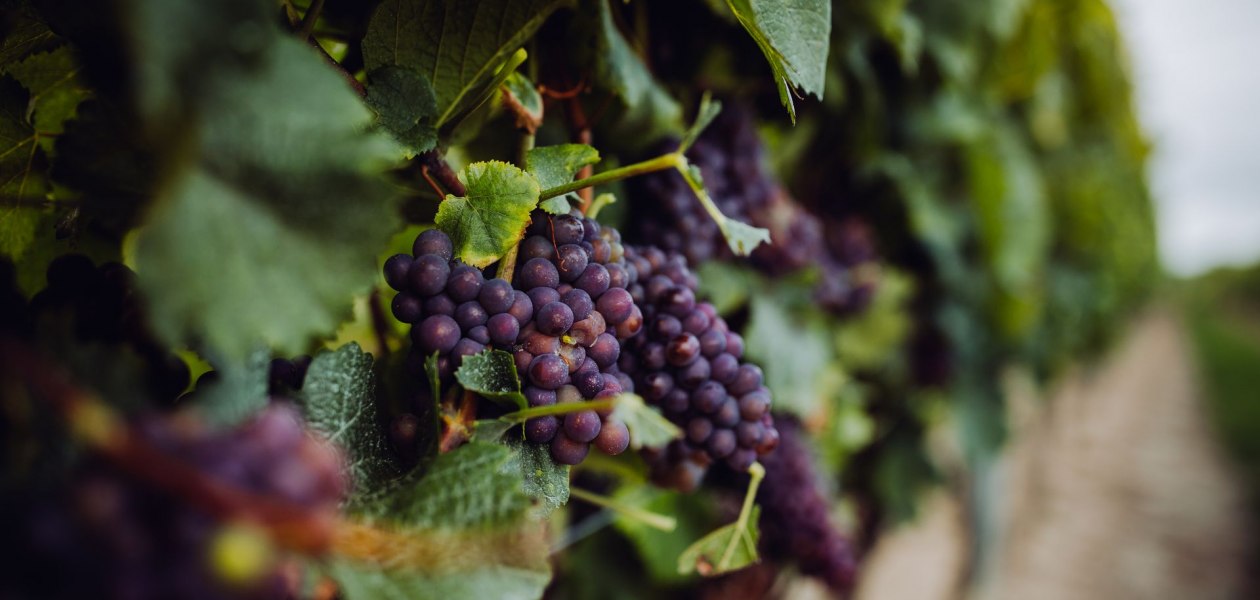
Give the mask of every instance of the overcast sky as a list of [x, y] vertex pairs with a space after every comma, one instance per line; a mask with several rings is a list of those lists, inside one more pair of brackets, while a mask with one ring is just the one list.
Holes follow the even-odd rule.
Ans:
[[1129, 49], [1137, 92], [1138, 110], [1156, 150], [1148, 169], [1158, 212], [1161, 257], [1166, 267], [1178, 275], [1195, 274], [1222, 264], [1246, 264], [1260, 259], [1260, 0], [1111, 0]]

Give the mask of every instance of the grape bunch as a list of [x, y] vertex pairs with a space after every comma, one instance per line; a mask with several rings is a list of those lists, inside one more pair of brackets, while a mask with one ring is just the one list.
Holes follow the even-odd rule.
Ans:
[[780, 419], [778, 424], [781, 440], [778, 450], [762, 461], [767, 473], [756, 497], [761, 508], [760, 526], [762, 534], [760, 545], [765, 556], [778, 562], [794, 562], [803, 574], [818, 578], [839, 595], [848, 591], [855, 579], [857, 562], [853, 547], [830, 523], [827, 497], [819, 487], [810, 452], [800, 423], [790, 417]]
[[[861, 309], [869, 300], [873, 285], [873, 245], [868, 235], [865, 251], [855, 251], [851, 228], [829, 226], [793, 199], [764, 166], [764, 150], [751, 113], [738, 105], [723, 110], [687, 152], [689, 161], [700, 169], [708, 194], [726, 216], [769, 229], [772, 243], [759, 245], [752, 254], [750, 262], [763, 272], [776, 278], [815, 265], [821, 270], [815, 297], [825, 309], [843, 313]], [[664, 171], [629, 181], [634, 199], [645, 204], [642, 214], [656, 217], [635, 220], [635, 229], [630, 231], [631, 239], [684, 255], [692, 265], [733, 257], [717, 225], [694, 196], [687, 182], [676, 172]], [[677, 142], [669, 142], [660, 149], [669, 152], [677, 147]]]
[[760, 457], [774, 449], [779, 439], [770, 410], [771, 397], [758, 366], [742, 360], [744, 349], [742, 337], [730, 329], [711, 304], [696, 300], [697, 281], [683, 257], [654, 248], [626, 247], [627, 262], [636, 278], [628, 289], [645, 316], [641, 331], [624, 339], [620, 368], [632, 376], [637, 391], [649, 402], [661, 408], [665, 416], [684, 430], [684, 437], [649, 455], [657, 479], [685, 489], [693, 487], [711, 463], [721, 461], [735, 471], [744, 471]]
[[[185, 413], [142, 418], [130, 429], [131, 447], [146, 446], [153, 455], [128, 454], [123, 464], [92, 456], [82, 461], [69, 480], [45, 493], [12, 500], [21, 507], [0, 514], [0, 524], [14, 539], [0, 548], [0, 553], [21, 551], [21, 556], [0, 556], [6, 565], [24, 565], [0, 580], [0, 597], [165, 599], [169, 598], [291, 598], [297, 584], [282, 574], [281, 564], [273, 561], [252, 565], [243, 572], [222, 561], [223, 545], [237, 525], [233, 515], [250, 513], [254, 505], [284, 506], [286, 516], [306, 515], [312, 523], [330, 523], [348, 489], [340, 453], [324, 441], [308, 434], [296, 409], [286, 403], [274, 403], [247, 422], [231, 430], [207, 430]], [[186, 482], [194, 478], [231, 493], [244, 506], [225, 507], [193, 492]], [[146, 470], [138, 465], [161, 459]]]
[[[386, 281], [399, 292], [392, 301], [394, 316], [411, 325], [412, 352], [408, 360], [413, 372], [422, 374], [424, 359], [437, 351], [439, 376], [448, 380], [464, 358], [490, 348], [511, 352], [525, 385], [523, 392], [531, 407], [611, 397], [626, 389], [629, 380], [615, 368], [620, 352], [617, 333], [633, 334], [641, 326], [642, 317], [625, 287], [629, 279], [618, 232], [602, 228], [595, 221], [572, 215], [551, 216], [537, 211], [520, 246], [512, 284], [501, 278], [486, 279], [479, 269], [452, 260], [452, 241], [440, 230], [427, 230], [418, 236], [411, 255], [394, 255], [385, 264]], [[596, 410], [584, 410], [558, 417], [545, 415], [525, 422], [525, 438], [534, 443], [549, 444], [553, 459], [564, 464], [580, 464], [593, 444], [604, 453], [619, 454], [627, 448], [630, 436], [624, 423]]]

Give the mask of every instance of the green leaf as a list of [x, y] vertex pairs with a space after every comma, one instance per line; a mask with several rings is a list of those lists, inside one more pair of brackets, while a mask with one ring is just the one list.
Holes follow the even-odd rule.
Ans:
[[621, 393], [616, 398], [616, 403], [612, 416], [624, 422], [629, 430], [632, 448], [637, 449], [644, 447], [662, 447], [670, 441], [679, 437], [681, 433], [678, 427], [663, 417], [655, 407], [648, 406], [639, 395], [631, 393]]
[[408, 158], [433, 148], [437, 142], [437, 130], [436, 125], [437, 109], [436, 98], [432, 85], [425, 76], [409, 68], [387, 65], [376, 69], [369, 73], [365, 101], [376, 114], [379, 123], [407, 148]]
[[[534, 148], [528, 151], [525, 158], [525, 169], [537, 179], [540, 189], [548, 189], [572, 182], [576, 174], [584, 167], [598, 163], [600, 159], [598, 151], [589, 145], [581, 144], [562, 144]], [[569, 202], [580, 200], [575, 192], [571, 192], [565, 195], [549, 199], [541, 203], [540, 207], [551, 214], [567, 214], [571, 209]]]
[[51, 151], [54, 137], [44, 137], [63, 133], [65, 121], [74, 117], [77, 105], [90, 94], [78, 77], [79, 67], [69, 46], [64, 45], [54, 50], [31, 55], [19, 63], [8, 66], [4, 70], [30, 92], [28, 118], [40, 136], [45, 151]]
[[753, 38], [769, 62], [775, 76], [781, 102], [795, 122], [795, 109], [792, 96], [796, 89], [821, 99], [824, 89], [831, 23], [831, 3], [827, 0], [726, 0], [728, 5], [740, 23]]
[[643, 140], [645, 145], [666, 134], [676, 134], [683, 130], [683, 114], [680, 106], [656, 80], [637, 54], [618, 29], [607, 1], [597, 0], [580, 5], [569, 36], [573, 43], [571, 54], [576, 67], [588, 75], [598, 88], [611, 91], [623, 107], [616, 130]]
[[806, 418], [812, 416], [838, 394], [845, 378], [833, 376], [841, 372], [835, 362], [828, 325], [822, 316], [804, 306], [789, 306], [782, 297], [758, 294], [752, 296], [749, 323], [745, 333], [748, 358], [758, 363], [764, 369], [766, 386], [773, 392], [775, 409], [787, 410]]
[[435, 91], [438, 116], [434, 125], [441, 127], [473, 101], [503, 63], [526, 42], [553, 11], [570, 0], [545, 0], [483, 1], [437, 0], [422, 2], [411, 0], [385, 0], [376, 10], [371, 19], [362, 46], [365, 66], [370, 71], [382, 66], [393, 65], [409, 68], [427, 77]]
[[341, 596], [348, 600], [449, 600], [455, 598], [492, 598], [506, 600], [535, 600], [541, 597], [551, 578], [547, 570], [534, 570], [502, 565], [491, 564], [453, 573], [427, 575], [419, 571], [397, 569], [385, 570], [370, 568], [349, 561], [339, 560], [330, 565], [329, 574], [339, 585]]
[[357, 343], [350, 343], [334, 351], [321, 352], [312, 360], [299, 395], [309, 426], [343, 448], [349, 457], [348, 469], [357, 490], [372, 490], [399, 476], [403, 469], [386, 441], [386, 433], [377, 406], [373, 356], [361, 349]]
[[721, 102], [713, 100], [709, 92], [704, 93], [695, 120], [682, 136], [677, 152], [685, 153], [698, 138], [707, 126], [714, 120], [721, 110]]
[[770, 243], [770, 233], [768, 229], [754, 227], [724, 215], [713, 201], [706, 191], [698, 168], [686, 162], [680, 154], [677, 170], [683, 177], [709, 215], [718, 225], [731, 251], [738, 256], [748, 256], [760, 243]]
[[4, 35], [0, 37], [0, 69], [4, 65], [10, 65], [32, 53], [56, 43], [59, 38], [52, 31], [28, 1], [6, 4]]
[[346, 84], [305, 45], [287, 37], [274, 40], [250, 70], [216, 69], [220, 81], [197, 99], [205, 106], [188, 126], [198, 132], [192, 160], [181, 163], [164, 188], [137, 239], [135, 260], [143, 289], [150, 299], [154, 327], [172, 342], [201, 340], [230, 359], [242, 356], [259, 340], [288, 355], [302, 352], [312, 336], [332, 332], [350, 309], [352, 295], [368, 290], [377, 279], [376, 250], [396, 224], [393, 192], [383, 173], [397, 158], [398, 148], [385, 137], [364, 131], [372, 116]]
[[759, 535], [758, 527], [760, 508], [754, 505], [747, 520], [743, 522], [738, 521], [715, 530], [693, 544], [683, 551], [678, 560], [678, 568], [680, 575], [696, 572], [704, 576], [714, 576], [740, 569], [758, 561], [757, 546]]
[[533, 82], [517, 71], [513, 71], [507, 77], [503, 85], [506, 89], [526, 111], [537, 121], [541, 122], [544, 110], [543, 100]]
[[364, 507], [365, 513], [372, 518], [402, 525], [443, 529], [493, 528], [514, 525], [522, 520], [531, 503], [525, 491], [516, 456], [509, 447], [497, 443], [473, 441], [438, 457], [429, 470], [418, 482], [402, 481]]
[[[29, 96], [17, 83], [7, 79], [0, 79], [0, 195], [20, 199], [40, 200], [49, 190], [46, 174], [36, 160], [40, 155], [39, 138], [25, 117]], [[35, 238], [40, 216], [38, 205], [25, 205], [14, 202], [0, 203], [0, 253], [16, 258], [22, 257]]]
[[439, 208], [435, 222], [453, 240], [456, 257], [473, 266], [484, 267], [500, 259], [521, 239], [533, 208], [537, 205], [540, 193], [538, 182], [529, 174], [510, 164], [498, 160], [470, 164], [458, 173], [468, 192], [464, 197], [448, 196]]
[[743, 306], [747, 303], [752, 291], [762, 289], [767, 283], [752, 269], [726, 262], [709, 261], [693, 267], [699, 281], [699, 294], [710, 302], [719, 314], [727, 314]]
[[204, 390], [198, 389], [196, 396], [198, 409], [208, 422], [218, 426], [229, 427], [243, 422], [267, 405], [270, 361], [270, 354], [266, 349], [256, 348], [242, 361], [215, 361], [219, 377]]
[[624, 504], [659, 514], [673, 515], [677, 520], [677, 525], [673, 531], [663, 531], [640, 520], [619, 517], [614, 520], [614, 527], [633, 543], [652, 580], [667, 583], [686, 581], [687, 577], [679, 573], [679, 558], [685, 550], [714, 527], [711, 501], [703, 498], [698, 494], [684, 494], [676, 491], [641, 485], [621, 485], [613, 497]]
[[500, 350], [487, 350], [482, 353], [466, 356], [455, 373], [455, 379], [467, 390], [481, 395], [494, 401], [520, 408], [528, 407], [529, 403], [521, 392], [521, 378], [516, 372], [516, 361], [512, 359], [512, 355]]
[[517, 456], [517, 461], [523, 481], [523, 489], [526, 494], [540, 503], [537, 512], [537, 517], [544, 518], [568, 502], [570, 493], [569, 484], [570, 466], [556, 463], [551, 457], [549, 446], [530, 443], [517, 439], [508, 443]]

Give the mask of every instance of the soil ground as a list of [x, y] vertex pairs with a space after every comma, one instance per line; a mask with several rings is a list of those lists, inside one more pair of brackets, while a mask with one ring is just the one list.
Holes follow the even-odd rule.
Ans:
[[1170, 308], [1155, 308], [1138, 319], [1131, 331], [1096, 367], [1070, 372], [1040, 400], [1028, 392], [1015, 394], [1011, 442], [996, 467], [992, 490], [996, 526], [983, 561], [973, 560], [964, 502], [941, 492], [927, 500], [919, 521], [884, 536], [870, 556], [856, 596], [860, 599], [1158, 599], [1224, 599], [1258, 597], [1249, 551], [1257, 540], [1242, 484], [1210, 429], [1186, 331]]

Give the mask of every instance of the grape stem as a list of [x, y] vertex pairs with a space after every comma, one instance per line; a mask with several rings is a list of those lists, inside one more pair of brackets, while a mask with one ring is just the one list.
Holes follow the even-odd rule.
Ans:
[[464, 196], [467, 192], [465, 187], [451, 167], [444, 159], [440, 151], [436, 149], [419, 154], [418, 158], [423, 168], [427, 169], [426, 173], [434, 176], [447, 193], [457, 196]]
[[571, 496], [578, 499], [613, 511], [623, 516], [664, 532], [673, 532], [678, 524], [676, 518], [656, 513], [637, 507], [625, 504], [613, 498], [594, 493], [580, 488], [573, 487], [569, 489]]
[[540, 195], [540, 200], [544, 200], [591, 187], [610, 183], [631, 177], [674, 168], [681, 164], [685, 164], [685, 159], [675, 151], [648, 160], [612, 169], [581, 179], [543, 190]]
[[741, 542], [747, 545], [747, 549], [750, 555], [756, 556], [756, 545], [747, 533], [748, 520], [750, 519], [755, 497], [760, 484], [765, 475], [765, 469], [759, 462], [755, 462], [748, 469], [751, 479], [738, 517], [736, 521], [733, 534], [729, 543], [717, 565], [718, 573], [728, 569], [734, 557], [735, 550]]
[[305, 41], [310, 38], [317, 20], [323, 8], [324, 0], [313, 0], [301, 22], [300, 29], [298, 33], [300, 38]]
[[529, 419], [544, 416], [555, 416], [591, 410], [597, 411], [614, 408], [616, 404], [616, 398], [607, 398], [607, 399], [584, 402], [570, 402], [545, 406], [526, 408], [503, 415], [499, 419], [513, 424], [522, 423]]

